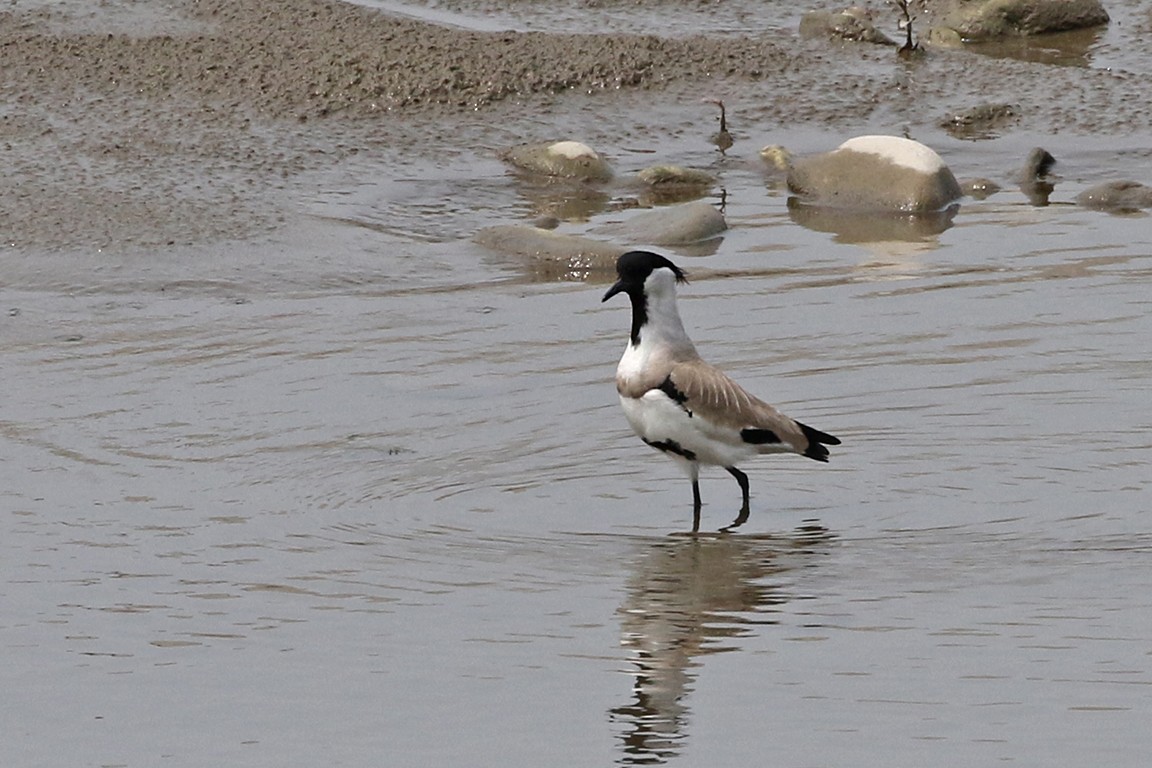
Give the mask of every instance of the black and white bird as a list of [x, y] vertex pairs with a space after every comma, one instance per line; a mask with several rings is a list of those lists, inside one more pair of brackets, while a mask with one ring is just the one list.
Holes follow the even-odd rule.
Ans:
[[676, 304], [676, 285], [687, 281], [685, 273], [665, 257], [647, 251], [629, 251], [617, 260], [618, 281], [604, 294], [603, 302], [622, 292], [631, 299], [632, 317], [630, 339], [616, 371], [616, 387], [628, 422], [643, 441], [671, 458], [687, 472], [692, 484], [694, 508], [693, 533], [699, 530], [701, 500], [698, 481], [700, 464], [724, 467], [738, 482], [744, 499], [738, 515], [729, 528], [745, 523], [749, 515], [749, 484], [747, 475], [736, 465], [758, 454], [795, 453], [825, 463], [829, 458], [828, 445], [840, 445], [839, 439], [787, 417], [768, 404], [752, 396], [721, 371], [702, 360], [683, 326]]

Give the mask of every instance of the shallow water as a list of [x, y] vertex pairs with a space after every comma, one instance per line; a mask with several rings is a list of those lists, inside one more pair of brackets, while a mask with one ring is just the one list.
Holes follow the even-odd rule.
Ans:
[[[1115, 216], [1071, 206], [1075, 193], [1103, 177], [1152, 179], [1152, 157], [1141, 137], [1009, 134], [983, 143], [927, 135], [961, 177], [1007, 178], [1037, 143], [1054, 152], [1062, 178], [1046, 207], [1011, 186], [984, 201], [966, 200], [947, 230], [900, 241], [805, 227], [758, 164], [751, 138], [723, 159], [692, 130], [698, 104], [650, 95], [600, 99], [596, 115], [557, 106], [534, 123], [496, 128], [463, 120], [453, 152], [364, 156], [299, 182], [293, 223], [271, 238], [178, 251], [5, 257], [0, 443], [2, 529], [0, 642], [4, 650], [1, 759], [4, 765], [339, 765], [742, 764], [771, 755], [781, 765], [1144, 765], [1152, 745], [1147, 723], [1152, 697], [1152, 531], [1149, 527], [1152, 237], [1146, 214]], [[625, 171], [659, 159], [717, 170], [731, 229], [709, 256], [676, 255], [695, 278], [681, 293], [684, 319], [704, 355], [786, 412], [843, 438], [829, 466], [785, 456], [750, 464], [754, 514], [738, 533], [691, 536], [688, 482], [627, 431], [610, 382], [629, 322], [625, 301], [600, 304], [605, 276], [542, 282], [525, 262], [481, 250], [467, 239], [479, 226], [529, 220], [576, 193], [524, 184], [491, 156], [514, 135], [567, 126], [580, 133], [606, 118], [623, 132], [610, 154]], [[703, 527], [714, 532], [735, 516], [739, 490], [724, 472], [705, 473]], [[631, 194], [613, 186], [560, 226], [576, 233], [631, 214], [612, 205]], [[808, 126], [773, 137], [801, 151], [835, 145], [836, 130]]]
[[[501, 30], [594, 33], [610, 30], [618, 33], [657, 34], [665, 36], [752, 34], [774, 31], [795, 33], [804, 12], [815, 9], [830, 10], [815, 4], [730, 0], [723, 2], [681, 2], [618, 0], [589, 1], [557, 0], [544, 4], [530, 0], [349, 0], [358, 4], [430, 22], [483, 31]], [[988, 56], [1050, 64], [1147, 71], [1148, 52], [1143, 40], [1152, 22], [1146, 7], [1131, 0], [1119, 0], [1104, 4], [1112, 23], [1103, 27], [1030, 38], [969, 45], [969, 49]], [[883, 3], [862, 4], [870, 13], [876, 28], [893, 39], [901, 40], [904, 34], [897, 9]], [[913, 25], [915, 35], [925, 34], [932, 17], [916, 12]]]

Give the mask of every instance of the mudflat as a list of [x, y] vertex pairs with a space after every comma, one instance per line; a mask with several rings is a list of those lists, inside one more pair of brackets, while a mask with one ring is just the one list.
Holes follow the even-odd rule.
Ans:
[[0, 129], [8, 181], [0, 188], [0, 230], [11, 246], [38, 249], [182, 245], [218, 238], [248, 237], [281, 225], [295, 176], [375, 146], [406, 146], [430, 152], [451, 143], [457, 120], [488, 120], [494, 126], [527, 116], [551, 99], [613, 90], [700, 93], [724, 87], [740, 89], [744, 102], [761, 105], [749, 117], [766, 126], [790, 124], [862, 128], [897, 116], [906, 126], [933, 125], [946, 111], [970, 105], [998, 89], [1014, 93], [1023, 129], [1123, 134], [1146, 129], [1152, 83], [1123, 71], [1032, 65], [940, 49], [925, 63], [895, 66], [886, 48], [798, 40], [792, 30], [750, 25], [747, 34], [669, 36], [478, 30], [432, 23], [329, 0], [168, 0], [149, 3], [32, 3], [0, 12]]

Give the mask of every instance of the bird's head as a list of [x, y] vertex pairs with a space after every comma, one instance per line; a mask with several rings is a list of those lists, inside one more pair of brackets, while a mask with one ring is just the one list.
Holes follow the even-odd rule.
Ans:
[[629, 251], [619, 256], [616, 266], [618, 280], [605, 294], [602, 301], [606, 301], [618, 293], [626, 293], [631, 297], [651, 295], [674, 289], [675, 284], [687, 282], [687, 277], [684, 271], [662, 255], [646, 251]]

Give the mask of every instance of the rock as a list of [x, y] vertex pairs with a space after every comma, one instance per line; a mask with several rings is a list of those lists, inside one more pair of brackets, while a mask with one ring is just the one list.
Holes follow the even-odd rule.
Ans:
[[503, 153], [503, 159], [523, 170], [544, 175], [576, 179], [592, 182], [601, 182], [610, 180], [613, 174], [609, 165], [596, 151], [581, 142], [567, 140], [558, 142], [524, 145], [512, 148]]
[[1132, 212], [1147, 208], [1152, 208], [1152, 188], [1139, 182], [1126, 180], [1105, 182], [1086, 189], [1075, 198], [1080, 205], [1090, 208], [1115, 212]]
[[616, 258], [628, 249], [610, 243], [578, 236], [562, 234], [536, 227], [520, 225], [499, 225], [480, 230], [473, 238], [474, 242], [493, 251], [528, 259], [527, 265], [536, 273], [556, 277], [566, 276], [573, 272], [610, 271], [614, 269]]
[[788, 178], [788, 186], [805, 204], [861, 210], [882, 210], [915, 213], [940, 211], [958, 200], [962, 192], [953, 174], [936, 152], [921, 143], [899, 137], [881, 135], [856, 137], [845, 142], [834, 151], [794, 160]]
[[790, 172], [792, 161], [792, 155], [788, 150], [779, 145], [767, 145], [759, 151], [760, 158], [775, 171], [785, 173]]
[[828, 37], [891, 46], [897, 43], [875, 27], [871, 19], [871, 14], [865, 9], [854, 6], [837, 11], [825, 11], [817, 10], [805, 12], [801, 17], [799, 32], [802, 37]]
[[1037, 147], [1030, 152], [1018, 176], [1021, 181], [1036, 181], [1048, 176], [1056, 162], [1055, 158], [1048, 152], [1042, 148]]
[[1001, 186], [995, 182], [985, 178], [976, 178], [962, 183], [961, 187], [964, 194], [978, 200], [983, 200], [1001, 190]]
[[667, 205], [696, 200], [707, 194], [717, 184], [717, 178], [708, 172], [674, 165], [661, 165], [645, 168], [637, 173], [635, 182], [642, 187], [638, 204], [650, 206], [655, 205]]
[[1056, 179], [1049, 174], [1057, 161], [1052, 155], [1042, 148], [1034, 148], [1029, 154], [1023, 168], [1017, 173], [1017, 179], [1020, 190], [1028, 197], [1030, 203], [1039, 207], [1047, 206], [1051, 194], [1054, 190]]
[[1013, 121], [1018, 117], [1019, 111], [1015, 105], [1004, 103], [992, 103], [979, 105], [955, 112], [949, 115], [940, 122], [940, 126], [955, 137], [965, 139], [994, 138], [996, 129]]
[[[972, 41], [1015, 36], [1027, 36], [1097, 26], [1109, 23], [1109, 17], [1099, 0], [941, 0], [932, 5], [932, 26], [954, 31], [962, 39]], [[929, 39], [935, 39], [939, 36], [933, 33]]]
[[928, 31], [927, 42], [931, 45], [946, 48], [958, 49], [963, 47], [964, 40], [960, 33], [953, 29], [945, 27], [930, 27]]
[[728, 228], [724, 216], [713, 205], [703, 202], [692, 202], [679, 205], [653, 209], [639, 213], [622, 222], [603, 225], [595, 232], [611, 235], [631, 243], [664, 246], [689, 245], [719, 237]]
[[674, 165], [658, 165], [648, 167], [638, 172], [636, 177], [644, 184], [652, 187], [685, 186], [710, 187], [716, 183], [716, 177], [708, 172]]

